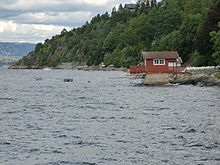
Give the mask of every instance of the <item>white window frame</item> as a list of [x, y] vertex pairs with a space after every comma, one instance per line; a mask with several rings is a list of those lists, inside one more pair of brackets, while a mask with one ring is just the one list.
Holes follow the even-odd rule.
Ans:
[[165, 59], [153, 59], [153, 65], [165, 65]]

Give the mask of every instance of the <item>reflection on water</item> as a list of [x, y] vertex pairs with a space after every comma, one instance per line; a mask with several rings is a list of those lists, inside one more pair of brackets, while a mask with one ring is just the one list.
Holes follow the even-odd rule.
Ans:
[[[125, 79], [126, 72], [92, 72], [55, 70], [51, 71], [37, 70], [8, 70], [0, 67], [0, 164], [5, 165], [13, 164], [20, 165], [27, 164], [32, 165], [124, 165], [165, 164], [216, 165], [220, 164], [220, 88], [216, 87], [204, 87], [168, 85], [169, 86], [145, 86], [137, 85], [140, 81]], [[67, 83], [63, 82], [64, 78], [73, 78], [73, 82]]]

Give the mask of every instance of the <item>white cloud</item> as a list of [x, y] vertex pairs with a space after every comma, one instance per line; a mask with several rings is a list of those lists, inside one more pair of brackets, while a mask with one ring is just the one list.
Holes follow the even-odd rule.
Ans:
[[[69, 9], [70, 7], [75, 8], [78, 6], [84, 7], [83, 11], [84, 9], [85, 11], [88, 6], [88, 5], [97, 6], [97, 7], [109, 5], [114, 4], [120, 3], [116, 0], [91, 0], [93, 1], [87, 0], [36, 0], [17, 0], [16, 2], [12, 3], [3, 3], [1, 6], [6, 9], [23, 11], [32, 10], [43, 10], [48, 9], [53, 11], [58, 9], [61, 10], [66, 10], [67, 8]], [[0, 3], [1, 5], [1, 1]]]
[[53, 0], [36, 0], [38, 1], [32, 0], [18, 0], [14, 3], [4, 4], [1, 6], [6, 9], [15, 10], [21, 10], [19, 11], [26, 10], [43, 9], [46, 7], [51, 6], [59, 5], [58, 3], [57, 5], [57, 0], [51, 1]]
[[54, 35], [59, 34], [63, 28], [69, 29], [75, 27], [83, 25], [86, 21], [90, 21], [93, 16], [104, 13], [107, 11], [110, 12], [113, 7], [118, 6], [121, 2], [122, 4], [131, 2], [135, 0], [0, 0], [0, 41], [17, 41], [36, 42], [43, 41], [48, 38], [50, 38]]
[[10, 21], [4, 22], [6, 21], [0, 21], [0, 37], [1, 35], [0, 41], [5, 41], [7, 40], [9, 42], [19, 42], [28, 41], [34, 43], [41, 42], [46, 39], [49, 38], [54, 35], [59, 34], [62, 30], [64, 28], [68, 29], [66, 30], [70, 30], [70, 28], [68, 27], [51, 25], [35, 24], [19, 24], [12, 22], [14, 21]]
[[78, 3], [81, 3], [79, 2], [86, 4], [94, 5], [99, 6], [103, 6], [108, 4], [112, 4], [111, 3], [116, 1], [114, 0], [91, 0], [93, 1], [85, 0], [77, 0]]
[[30, 13], [24, 13], [13, 18], [17, 21], [15, 22], [29, 23], [33, 23], [52, 24], [67, 25], [74, 27], [75, 24], [80, 24], [84, 23], [92, 18], [92, 13], [90, 12], [86, 12], [79, 11], [75, 12], [38, 12], [34, 13], [28, 12]]
[[79, 11], [79, 10], [84, 11], [91, 11], [91, 10], [95, 11], [99, 11], [102, 9], [110, 9], [114, 6], [116, 6], [121, 3], [127, 3], [134, 2], [134, 0], [86, 0], [19, 0], [15, 1], [11, 0], [11, 3], [5, 3], [0, 1], [0, 6], [5, 9], [9, 10], [20, 11], [58, 11], [63, 12], [76, 10]]
[[12, 22], [14, 21], [10, 21], [6, 22], [0, 22], [0, 33], [4, 33], [13, 32], [11, 33], [16, 32], [17, 28], [17, 25]]

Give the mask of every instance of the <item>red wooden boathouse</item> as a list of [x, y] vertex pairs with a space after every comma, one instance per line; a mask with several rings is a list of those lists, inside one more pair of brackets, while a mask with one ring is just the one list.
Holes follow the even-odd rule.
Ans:
[[152, 74], [157, 73], [167, 73], [171, 74], [178, 73], [182, 73], [185, 69], [185, 67], [181, 67], [182, 60], [178, 53], [174, 51], [160, 51], [156, 52], [142, 52], [142, 57], [144, 61], [144, 65], [142, 66], [130, 66], [130, 72], [131, 74], [142, 73]]

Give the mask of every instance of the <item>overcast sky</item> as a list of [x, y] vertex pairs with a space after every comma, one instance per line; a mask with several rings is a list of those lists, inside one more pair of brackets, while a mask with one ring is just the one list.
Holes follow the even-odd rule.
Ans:
[[92, 17], [98, 14], [98, 13], [102, 14], [107, 11], [110, 13], [112, 8], [120, 4], [129, 3], [135, 3], [137, 0], [0, 0], [0, 42], [30, 42], [32, 43], [43, 42], [45, 39], [53, 37], [52, 36], [60, 33], [64, 27], [69, 30], [82, 25], [87, 21], [90, 21]]

